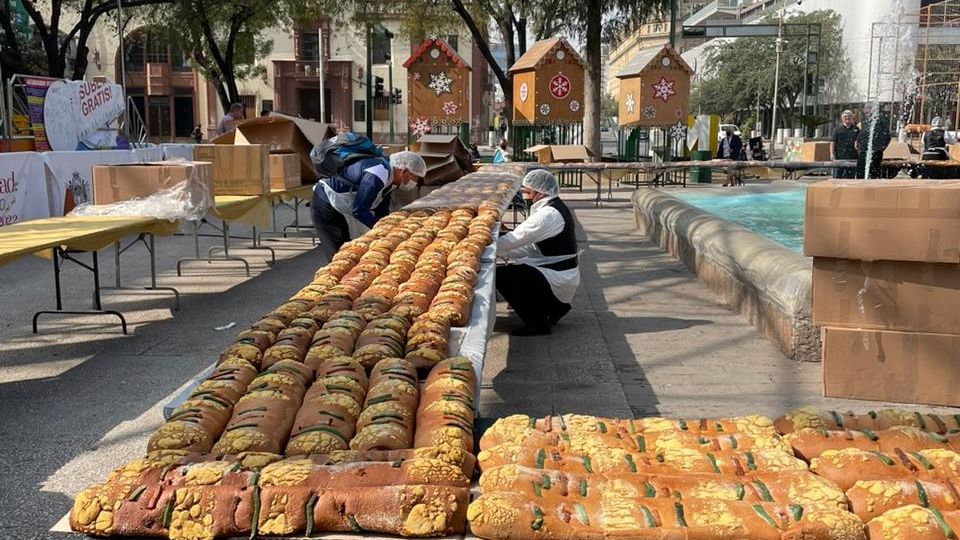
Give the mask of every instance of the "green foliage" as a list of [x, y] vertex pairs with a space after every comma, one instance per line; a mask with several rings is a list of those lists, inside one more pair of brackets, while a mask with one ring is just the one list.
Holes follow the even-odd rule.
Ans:
[[[710, 48], [706, 65], [701, 67], [701, 79], [692, 93], [694, 107], [708, 113], [739, 116], [753, 115], [759, 101], [761, 107], [768, 109], [772, 106], [775, 76], [776, 38], [759, 37], [755, 38], [741, 38], [716, 44]], [[850, 60], [846, 55], [841, 40], [843, 24], [842, 17], [831, 9], [786, 17], [785, 23], [796, 24], [821, 23], [820, 79], [826, 84], [820, 90], [820, 101], [826, 101], [832, 96], [844, 94], [849, 87]], [[804, 82], [804, 57], [806, 49], [806, 35], [785, 37], [781, 57], [778, 105], [784, 125], [791, 126], [795, 110], [799, 110]], [[766, 22], [774, 25], [779, 19], [771, 14]], [[813, 103], [813, 88], [809, 88], [808, 107]], [[814, 73], [814, 65], [809, 72]]]
[[601, 103], [601, 123], [607, 126], [616, 125], [615, 121], [619, 113], [619, 103], [611, 94], [607, 93], [602, 96]]

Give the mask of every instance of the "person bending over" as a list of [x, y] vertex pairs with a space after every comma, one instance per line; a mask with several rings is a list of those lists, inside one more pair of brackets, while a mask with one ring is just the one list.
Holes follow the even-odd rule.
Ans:
[[530, 215], [511, 232], [501, 235], [497, 243], [498, 256], [508, 262], [497, 266], [496, 289], [524, 323], [523, 327], [510, 333], [515, 336], [528, 336], [549, 334], [553, 326], [570, 311], [572, 300], [580, 281], [575, 223], [572, 213], [559, 197], [559, 186], [552, 174], [544, 170], [533, 170], [525, 176], [522, 183], [523, 198], [530, 206]]
[[347, 166], [334, 178], [323, 178], [316, 184], [311, 204], [313, 221], [320, 244], [320, 252], [324, 263], [329, 262], [343, 244], [364, 234], [380, 219], [389, 213], [391, 191], [395, 188], [406, 191], [416, 190], [418, 179], [427, 174], [424, 160], [416, 153], [404, 151], [390, 156], [389, 160], [379, 157], [364, 158]]

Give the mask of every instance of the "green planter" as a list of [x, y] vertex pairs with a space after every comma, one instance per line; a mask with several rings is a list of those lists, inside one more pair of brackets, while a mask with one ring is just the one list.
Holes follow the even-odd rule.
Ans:
[[[692, 181], [696, 183], [702, 183], [707, 184], [712, 183], [712, 169], [705, 167], [693, 167], [690, 171]], [[691, 153], [691, 159], [695, 161], [704, 161], [712, 159], [712, 152], [699, 150]]]

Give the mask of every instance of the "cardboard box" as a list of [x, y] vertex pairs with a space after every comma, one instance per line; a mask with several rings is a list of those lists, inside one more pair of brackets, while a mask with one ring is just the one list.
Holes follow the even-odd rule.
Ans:
[[554, 163], [566, 163], [589, 162], [593, 161], [593, 156], [587, 147], [580, 145], [536, 145], [525, 150], [525, 152], [537, 155], [539, 163], [545, 164]]
[[285, 190], [301, 186], [302, 184], [300, 173], [300, 158], [295, 154], [271, 154], [269, 157], [269, 170], [270, 186], [271, 190]]
[[804, 240], [804, 252], [805, 256], [839, 258], [871, 261], [888, 260], [946, 263], [960, 263], [960, 180], [829, 180], [807, 186]]
[[892, 141], [885, 150], [883, 156], [883, 160], [902, 160], [911, 161], [919, 159], [919, 153], [914, 150], [908, 143], [903, 143], [896, 141]]
[[275, 114], [271, 116], [242, 121], [237, 126], [233, 144], [239, 145], [260, 144], [267, 145], [270, 153], [289, 154], [298, 154], [301, 170], [301, 176], [304, 180], [315, 181], [318, 177], [309, 156], [314, 146], [325, 139], [336, 135], [336, 131], [331, 126], [304, 119]]
[[951, 160], [956, 161], [960, 161], [960, 142], [953, 144], [948, 146], [948, 153]]
[[885, 261], [869, 262], [815, 257], [813, 265], [813, 323], [818, 326], [951, 334], [960, 334], [960, 269], [957, 264], [943, 264]]
[[808, 162], [825, 161], [832, 161], [832, 156], [830, 150], [831, 142], [803, 142], [801, 146], [800, 161]]
[[196, 195], [197, 201], [206, 197], [212, 202], [213, 187], [212, 172], [212, 163], [196, 162], [156, 162], [140, 164], [100, 165], [92, 167], [92, 175], [93, 205], [104, 205], [127, 200], [147, 197], [185, 181], [189, 182], [188, 192]]
[[214, 191], [215, 195], [257, 195], [269, 192], [270, 186], [268, 170], [269, 164], [267, 147], [263, 145], [234, 145], [204, 144], [194, 146], [194, 159], [200, 161], [207, 161], [213, 163], [213, 171]]
[[872, 331], [826, 328], [824, 332], [823, 351], [823, 387], [825, 396], [833, 397], [950, 406], [960, 406], [960, 335]]

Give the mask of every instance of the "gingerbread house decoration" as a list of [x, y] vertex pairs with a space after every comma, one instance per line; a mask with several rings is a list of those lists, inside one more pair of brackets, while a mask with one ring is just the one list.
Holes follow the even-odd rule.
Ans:
[[513, 80], [513, 121], [518, 125], [568, 124], [582, 122], [584, 113], [583, 106], [585, 64], [574, 48], [563, 38], [555, 38], [534, 43], [509, 70]]
[[688, 112], [689, 104], [690, 82], [693, 71], [676, 50], [668, 45], [660, 49], [649, 49], [638, 54], [626, 68], [616, 76], [620, 79], [619, 114], [619, 126], [624, 127], [645, 127], [673, 125], [679, 122], [685, 122]]
[[418, 137], [428, 133], [433, 125], [470, 123], [470, 67], [449, 44], [440, 39], [427, 39], [418, 46], [416, 50], [402, 66], [407, 69], [408, 85], [408, 114], [411, 132]]

